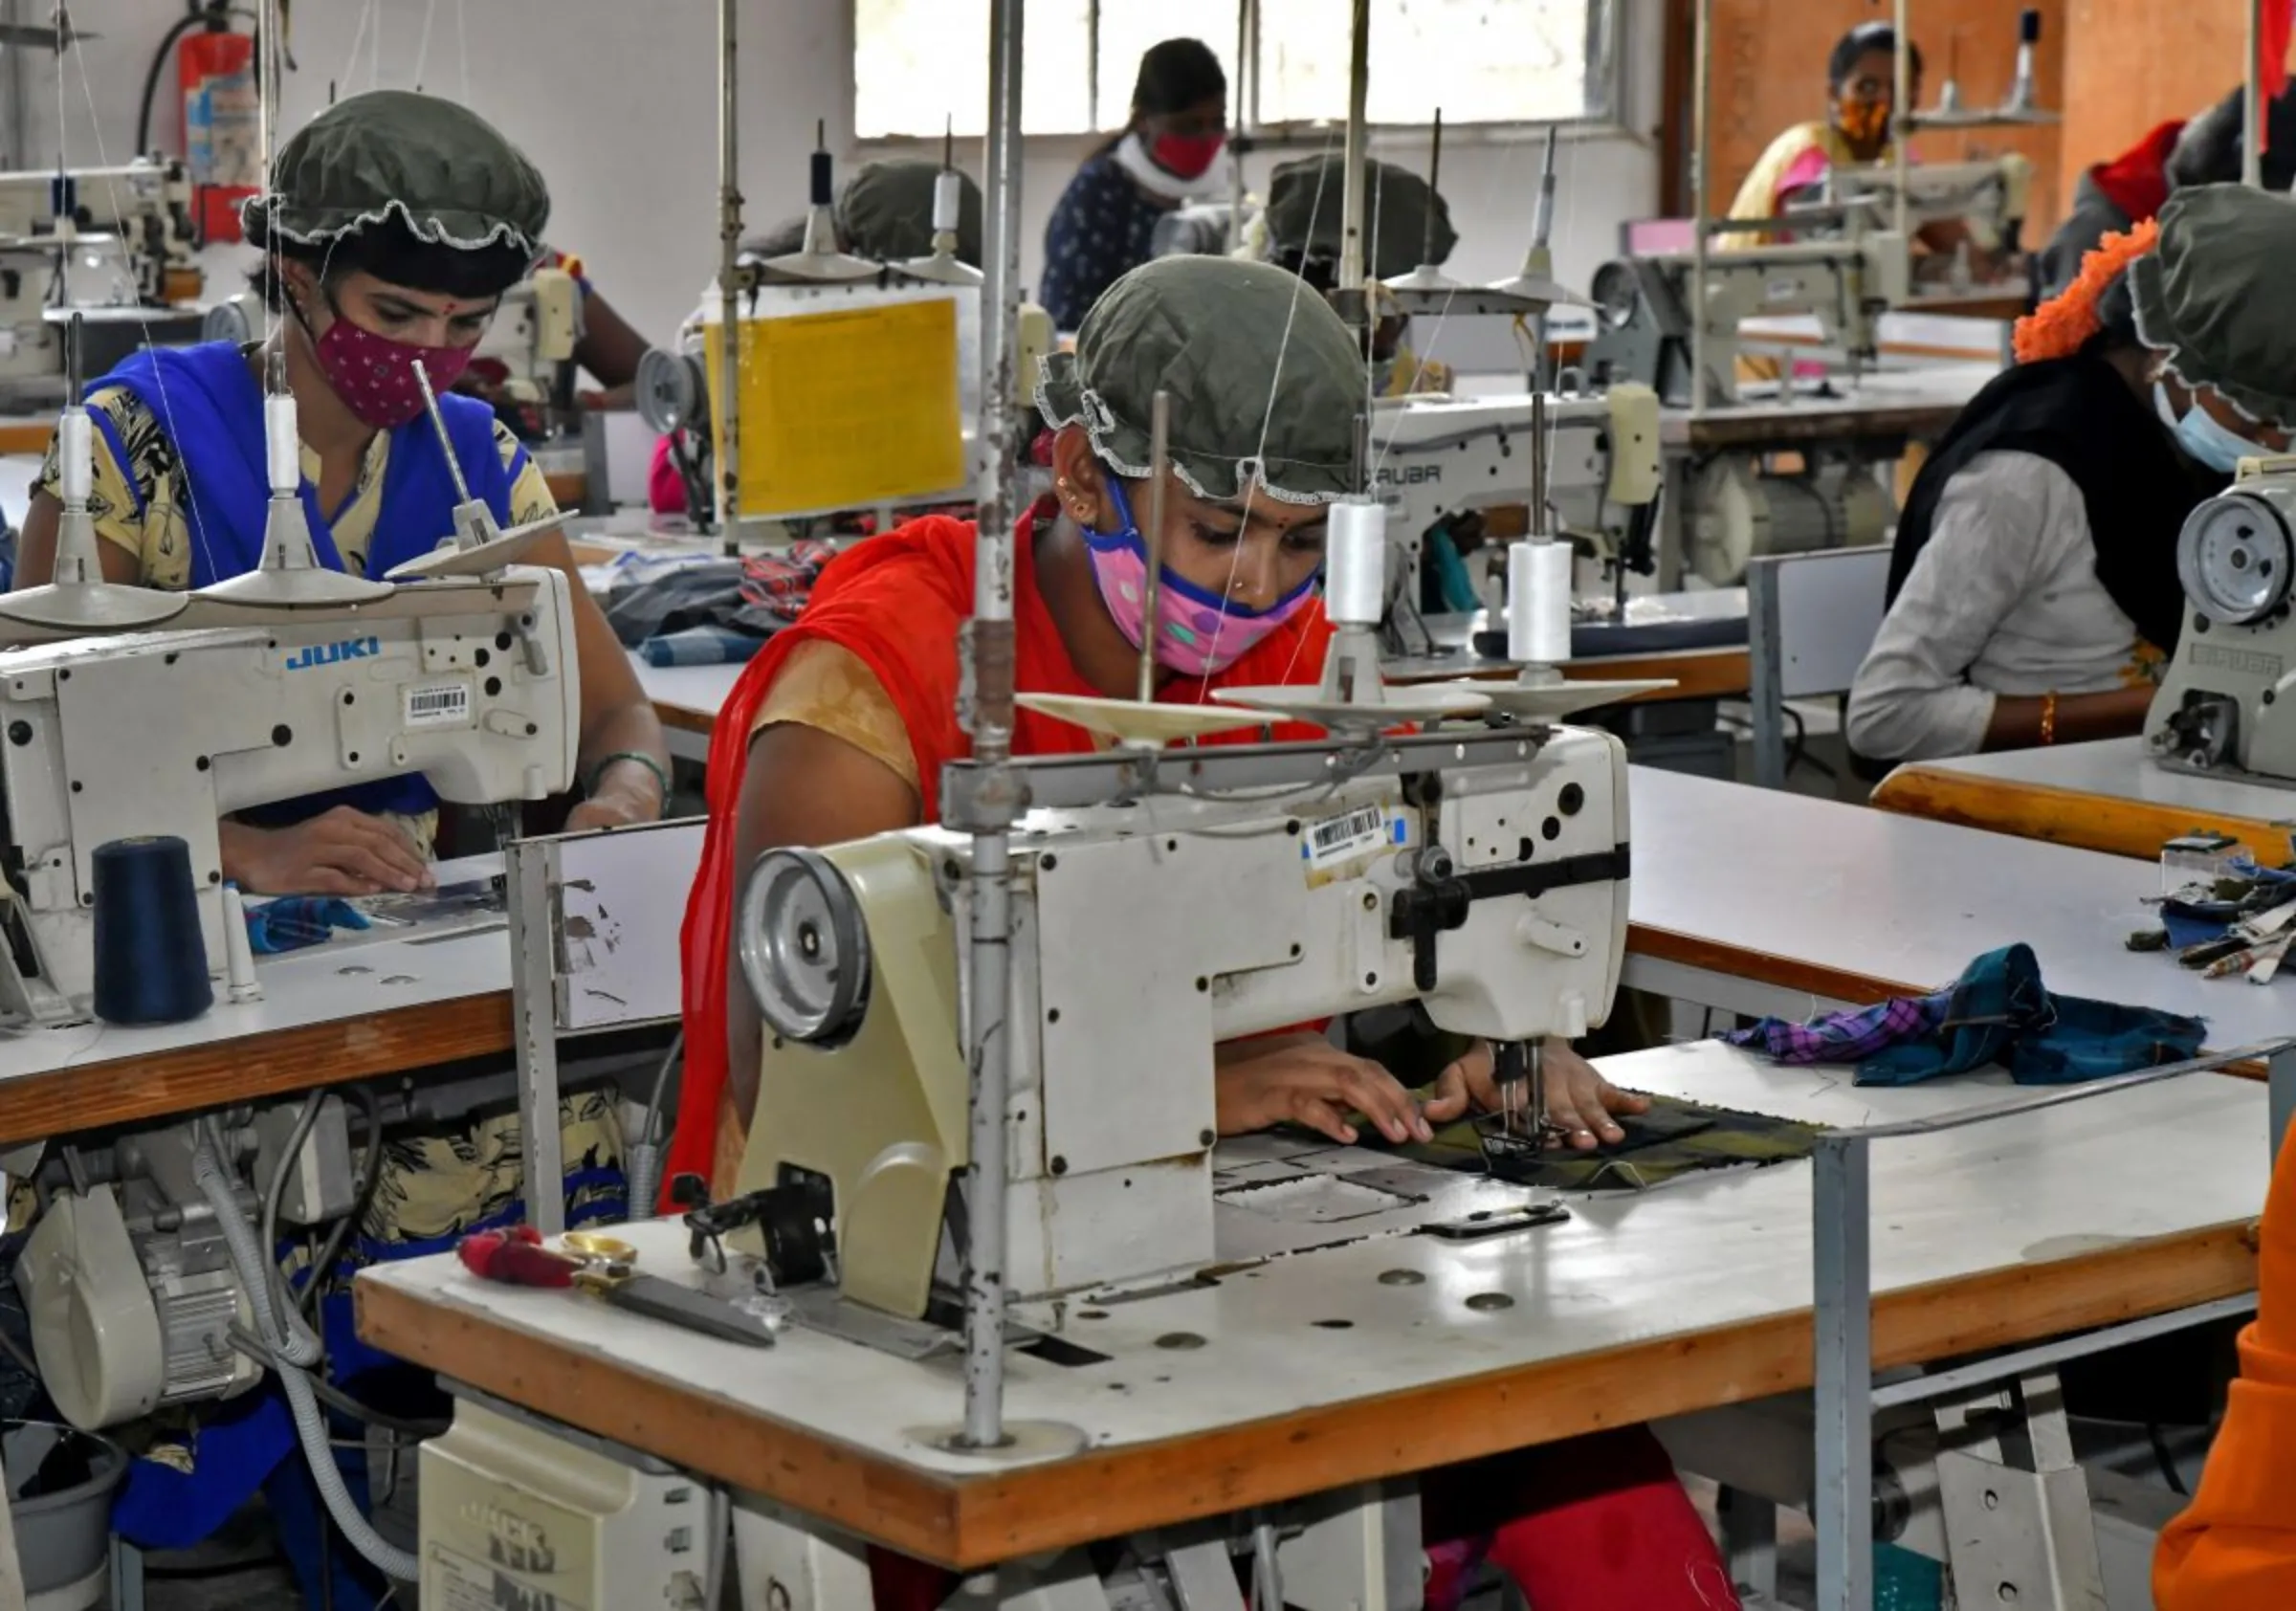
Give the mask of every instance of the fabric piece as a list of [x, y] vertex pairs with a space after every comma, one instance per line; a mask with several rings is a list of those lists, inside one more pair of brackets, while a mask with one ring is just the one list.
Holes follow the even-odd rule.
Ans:
[[2077, 483], [2052, 461], [2024, 452], [1988, 452], [1974, 456], [1947, 481], [1931, 513], [1931, 533], [1851, 683], [1845, 732], [1854, 754], [1888, 762], [1973, 754], [1982, 748], [1998, 697], [2070, 696], [2149, 685], [2164, 664], [2100, 580], [2086, 501]]
[[2224, 1413], [2192, 1503], [2162, 1531], [2153, 1561], [2152, 1590], [2158, 1611], [2283, 1611], [2296, 1603], [2296, 1482], [2290, 1481], [2290, 1450], [2296, 1450], [2296, 1146], [2280, 1148], [2259, 1235], [2258, 1311], [2240, 1337], [2241, 1375], [2230, 1387]]
[[1762, 1166], [1807, 1158], [1815, 1147], [1820, 1129], [1765, 1114], [1714, 1108], [1668, 1098], [1654, 1098], [1647, 1114], [1619, 1116], [1623, 1142], [1588, 1149], [1550, 1148], [1535, 1160], [1491, 1158], [1489, 1165], [1493, 1176], [1520, 1184], [1565, 1191], [1640, 1190], [1704, 1170]]
[[1772, 1018], [1724, 1036], [1726, 1044], [1755, 1048], [1780, 1063], [1795, 1065], [1860, 1063], [1890, 1047], [1933, 1033], [1946, 1020], [1954, 993], [1947, 991], [1921, 997], [1902, 997], [1797, 1024]]
[[2209, 386], [2255, 421], [2296, 424], [2296, 308], [2274, 293], [2296, 251], [2296, 208], [2286, 198], [2233, 183], [2178, 190], [2160, 210], [2160, 244], [2128, 270], [2139, 335], [2188, 386]]
[[2237, 897], [2200, 902], [2170, 897], [2158, 908], [2171, 947], [2179, 950], [2224, 937], [2235, 919], [2277, 904], [2296, 891], [2296, 869], [2267, 869], [2246, 856], [2234, 859], [2226, 870], [2226, 882], [2248, 886], [2251, 890], [2267, 892], [2263, 908]]
[[2051, 994], [2044, 986], [2032, 948], [2019, 942], [1977, 958], [1944, 996], [1942, 1015], [1932, 1019], [1935, 995], [1921, 1011], [1876, 1019], [1870, 1007], [1821, 1017], [1796, 1035], [1795, 1027], [1769, 1019], [1723, 1037], [1728, 1044], [1764, 1048], [1784, 1045], [1786, 1061], [1831, 1064], [1855, 1060], [1860, 1085], [1904, 1085], [1999, 1063], [2018, 1084], [2059, 1084], [2102, 1078], [2188, 1058], [2198, 1052], [2205, 1027], [2202, 1021], [2157, 1010]]
[[898, 709], [865, 660], [826, 637], [801, 643], [789, 653], [758, 708], [752, 733], [786, 722], [810, 727], [838, 739], [874, 759], [922, 797], [916, 758]]
[[[1365, 273], [1375, 280], [1405, 276], [1420, 265], [1440, 266], [1448, 259], [1458, 241], [1446, 199], [1418, 174], [1393, 164], [1367, 158], [1364, 169], [1364, 217], [1367, 223]], [[1269, 244], [1274, 253], [1336, 263], [1341, 248], [1345, 164], [1342, 155], [1322, 155], [1278, 166], [1270, 176], [1266, 212]], [[1433, 226], [1433, 256], [1428, 255], [1427, 230]]]
[[[747, 666], [718, 715], [707, 773], [709, 826], [682, 932], [687, 1060], [678, 1122], [664, 1178], [706, 1173], [713, 1161], [717, 1114], [726, 1070], [726, 948], [734, 888], [733, 843], [736, 811], [759, 708], [793, 651], [810, 641], [834, 641], [865, 663], [896, 707], [914, 760], [923, 823], [939, 821], [938, 791], [943, 763], [970, 755], [969, 739], [955, 724], [958, 625], [973, 611], [975, 529], [970, 522], [928, 516], [845, 551], [824, 570], [803, 616]], [[1094, 695], [1098, 692], [1075, 670], [1033, 574], [1039, 523], [1053, 516], [1049, 501], [1023, 515], [1014, 544], [1015, 686], [1021, 692]], [[1157, 690], [1159, 702], [1198, 702], [1218, 687], [1307, 682], [1319, 675], [1330, 627], [1319, 607], [1297, 616], [1218, 678], [1170, 678]], [[1012, 752], [1018, 756], [1090, 753], [1093, 740], [1083, 729], [1022, 709], [1016, 713]], [[1313, 731], [1286, 723], [1274, 729], [1281, 738], [1304, 739]], [[1217, 735], [1203, 742], [1245, 741], [1239, 735]]]
[[738, 664], [744, 663], [761, 649], [763, 640], [752, 634], [719, 626], [696, 626], [647, 638], [636, 647], [646, 664], [658, 667]]
[[[1961, 413], [1917, 475], [1896, 530], [1887, 595], [1894, 603], [1932, 530], [1938, 500], [1954, 475], [1980, 452], [2013, 451], [2029, 452], [2057, 464], [2081, 488], [2100, 581], [2146, 641], [2172, 654], [2182, 628], [2183, 595], [2175, 565], [2175, 538], [2192, 507], [2225, 488], [2228, 478], [2192, 465], [2175, 452], [2149, 405], [2105, 359], [2086, 350], [2067, 358], [2018, 364], [1992, 379]], [[2296, 232], [2287, 245], [2296, 254]]]
[[1093, 306], [1072, 350], [1047, 357], [1037, 393], [1040, 411], [1050, 428], [1081, 422], [1100, 458], [1122, 474], [1138, 479], [1150, 471], [1150, 414], [1157, 390], [1171, 394], [1169, 453], [1174, 470], [1200, 497], [1241, 499], [1258, 484], [1283, 502], [1324, 503], [1355, 491], [1355, 422], [1364, 404], [1364, 362], [1358, 340], [1324, 300], [1285, 270], [1228, 258], [1173, 257], [1156, 260], [1127, 275]]
[[466, 248], [510, 242], [531, 254], [540, 252], [550, 210], [547, 187], [537, 167], [491, 124], [456, 101], [408, 91], [378, 89], [335, 102], [290, 137], [273, 164], [272, 188], [242, 205], [246, 241], [260, 250], [275, 232], [300, 243], [328, 240], [395, 213], [420, 239]]
[[[938, 163], [906, 158], [867, 163], [847, 181], [835, 202], [833, 214], [838, 235], [848, 253], [880, 262], [897, 262], [932, 254], [934, 192], [941, 170]], [[959, 261], [979, 268], [982, 260], [982, 196], [973, 178], [959, 171], [960, 202], [955, 254]]]
[[2089, 168], [2087, 178], [2131, 223], [2155, 215], [2165, 204], [2171, 189], [2166, 164], [2185, 124], [2181, 119], [2159, 123], [2121, 156]]
[[365, 931], [372, 926], [366, 916], [342, 897], [317, 896], [284, 896], [247, 906], [244, 915], [252, 951], [258, 955], [277, 955], [327, 941], [336, 930]]
[[796, 620], [822, 569], [837, 551], [832, 543], [803, 540], [784, 551], [756, 554], [740, 560], [716, 559], [662, 570], [614, 589], [604, 608], [609, 625], [625, 647], [637, 648], [653, 639], [697, 628], [718, 628], [760, 641]]
[[1100, 296], [1129, 271], [1150, 260], [1156, 225], [1171, 206], [1145, 193], [1117, 165], [1111, 150], [1088, 159], [1071, 179], [1048, 219], [1044, 245], [1045, 264], [1037, 295], [1059, 331], [1078, 331]]

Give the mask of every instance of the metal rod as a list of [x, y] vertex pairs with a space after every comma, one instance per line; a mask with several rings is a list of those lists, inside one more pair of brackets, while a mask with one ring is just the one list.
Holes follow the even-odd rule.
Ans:
[[1160, 590], [1160, 563], [1167, 503], [1169, 393], [1159, 387], [1152, 400], [1150, 473], [1147, 529], [1143, 534], [1146, 572], [1143, 596], [1144, 615], [1137, 678], [1137, 699], [1144, 704], [1154, 699], [1159, 595]]
[[2262, 188], [2263, 132], [2267, 126], [2266, 111], [2261, 99], [2263, 14], [2267, 0], [2251, 0], [2247, 8], [2244, 80], [2244, 126], [2241, 132], [2241, 183], [2251, 188]]
[[1710, 93], [1712, 0], [1698, 0], [1694, 29], [1693, 121], [1691, 188], [1693, 217], [1699, 222], [1692, 238], [1691, 284], [1689, 299], [1691, 321], [1690, 387], [1689, 408], [1693, 420], [1704, 415], [1708, 389], [1706, 372], [1708, 310], [1707, 305], [1709, 241], [1705, 225], [1709, 214], [1708, 179], [1710, 161], [1709, 97]]
[[[1361, 291], [1365, 280], [1367, 254], [1364, 237], [1365, 195], [1366, 120], [1369, 64], [1370, 0], [1352, 0], [1350, 76], [1348, 108], [1343, 145], [1344, 169], [1341, 249], [1336, 288], [1344, 292]], [[1360, 316], [1369, 319], [1368, 307]]]
[[1233, 64], [1234, 102], [1229, 140], [1231, 169], [1227, 249], [1232, 255], [1243, 247], [1246, 185], [1244, 159], [1247, 149], [1252, 99], [1247, 78], [1247, 67], [1252, 58], [1251, 42], [1255, 28], [1255, 0], [1239, 0], [1236, 50]]
[[1012, 578], [1017, 510], [1012, 454], [1021, 236], [1020, 153], [1024, 0], [992, 0], [990, 89], [984, 175], [990, 202], [988, 264], [983, 286], [983, 375], [974, 614], [964, 629], [964, 684], [958, 714], [971, 736], [973, 758], [985, 770], [968, 872], [967, 1064], [970, 1076], [970, 1167], [964, 1301], [964, 1444], [991, 1448], [1005, 1442], [1003, 1418], [1007, 1180], [1005, 1110], [1010, 1081], [1009, 998], [1010, 946], [1009, 828], [1018, 811], [1018, 793], [1010, 768], [1014, 663]]
[[[1556, 125], [1550, 124], [1545, 132], [1540, 176], [1534, 209], [1532, 249], [1529, 261], [1539, 274], [1552, 280], [1551, 238], [1556, 188], [1557, 134]], [[1530, 383], [1534, 393], [1550, 390], [1549, 370], [1552, 360], [1549, 348], [1550, 309], [1543, 304], [1533, 320], [1534, 362]]]
[[2267, 1064], [2269, 1141], [2270, 1153], [2275, 1161], [2292, 1117], [2296, 1117], [2296, 1051], [2284, 1050], [2269, 1057]]
[[2159, 1336], [2253, 1313], [2258, 1306], [2258, 1295], [2250, 1292], [2146, 1317], [2008, 1354], [1995, 1356], [1954, 1369], [1914, 1377], [1874, 1388], [1871, 1404], [1876, 1411], [1950, 1397], [2071, 1359], [2090, 1357]]
[[1860, 1137], [1830, 1135], [1820, 1138], [1814, 1156], [1813, 1209], [1816, 1460], [1817, 1604], [1820, 1611], [1870, 1611], [1872, 1585], [1872, 1501], [1870, 1289], [1870, 1158], [1868, 1144]]
[[1900, 239], [1899, 250], [1908, 250], [1910, 141], [1914, 125], [1914, 109], [1910, 104], [1910, 52], [1909, 0], [1893, 0], [1893, 83], [1890, 118], [1886, 132], [1890, 143], [1894, 171], [1893, 230]]
[[412, 365], [431, 425], [439, 440], [455, 488], [457, 504], [471, 502], [471, 494], [460, 464], [448, 432], [426, 364], [422, 360], [416, 359]]
[[[1443, 118], [1441, 107], [1437, 107], [1433, 114], [1429, 166], [1427, 183], [1430, 196], [1439, 194], [1440, 166], [1442, 152]], [[1434, 265], [1439, 210], [1431, 204], [1424, 218], [1421, 261], [1429, 267]], [[1549, 137], [1551, 149], [1552, 132], [1550, 128]]]
[[1547, 415], [1547, 395], [1542, 391], [1534, 391], [1531, 400], [1530, 480], [1529, 539], [1534, 541], [1551, 540], [1548, 489], [1549, 437]]
[[737, 0], [720, 0], [718, 77], [719, 152], [719, 367], [713, 462], [718, 524], [726, 553], [737, 553], [739, 544], [740, 332], [737, 291], [742, 202], [739, 182]]

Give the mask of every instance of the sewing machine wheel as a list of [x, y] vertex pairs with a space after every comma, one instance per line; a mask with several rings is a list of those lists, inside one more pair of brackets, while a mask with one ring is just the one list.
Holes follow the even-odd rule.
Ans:
[[2179, 538], [2177, 555], [2179, 576], [2188, 598], [2207, 616], [2230, 626], [2251, 625], [2279, 608], [2288, 596], [2292, 572], [2296, 574], [2296, 543], [2281, 512], [2263, 498], [2236, 491], [2200, 504], [2187, 520]]
[[633, 404], [649, 428], [662, 434], [670, 434], [698, 420], [706, 408], [706, 383], [700, 363], [690, 355], [651, 348], [641, 356], [635, 381]]
[[737, 916], [737, 943], [744, 979], [765, 1023], [784, 1040], [816, 1046], [840, 1044], [859, 1026], [868, 999], [872, 964], [867, 929], [852, 889], [837, 867], [817, 850], [783, 848], [763, 853], [753, 866], [742, 890]]

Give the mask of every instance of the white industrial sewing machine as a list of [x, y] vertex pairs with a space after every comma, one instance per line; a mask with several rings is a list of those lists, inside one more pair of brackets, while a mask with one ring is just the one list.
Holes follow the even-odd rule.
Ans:
[[2243, 460], [2234, 487], [2194, 509], [2178, 538], [2177, 563], [2187, 602], [2180, 641], [2149, 711], [2146, 731], [2148, 749], [2163, 766], [2234, 776], [2263, 783], [2296, 787], [2296, 732], [2284, 700], [2296, 683], [2296, 621], [2291, 617], [2290, 589], [2296, 575], [2296, 456]]
[[[2022, 249], [2022, 228], [2028, 212], [2033, 164], [2021, 154], [2011, 153], [1990, 160], [1908, 166], [1905, 176], [1908, 230], [1915, 232], [1932, 224], [1960, 223], [1977, 251], [2014, 254]], [[1825, 186], [1830, 203], [1864, 209], [1867, 228], [1886, 229], [1892, 225], [1898, 180], [1894, 164], [1876, 164], [1830, 168]]]
[[581, 290], [574, 273], [563, 267], [540, 268], [503, 295], [496, 317], [475, 350], [474, 362], [498, 364], [507, 374], [502, 393], [513, 402], [541, 408], [562, 408], [571, 407], [571, 383], [576, 348], [584, 335]]
[[50, 408], [61, 400], [65, 365], [61, 321], [75, 311], [86, 316], [90, 333], [89, 361], [97, 373], [150, 340], [164, 344], [198, 340], [202, 318], [182, 306], [197, 298], [204, 279], [196, 262], [190, 183], [180, 162], [140, 159], [121, 167], [0, 173], [0, 402]]
[[[1390, 618], [1397, 603], [1414, 604], [1428, 537], [1490, 510], [1520, 506], [1533, 513], [1528, 526], [1578, 541], [1625, 569], [1642, 568], [1633, 535], [1661, 488], [1660, 408], [1656, 393], [1646, 386], [1621, 382], [1601, 397], [1420, 395], [1378, 404], [1372, 412], [1371, 450], [1376, 496], [1388, 511]], [[1488, 608], [1502, 604], [1506, 544], [1492, 541], [1479, 550], [1498, 563], [1468, 567]]]

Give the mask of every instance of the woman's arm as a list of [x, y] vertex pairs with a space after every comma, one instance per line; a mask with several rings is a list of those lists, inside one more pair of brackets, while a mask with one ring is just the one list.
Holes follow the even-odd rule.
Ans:
[[602, 297], [593, 291], [583, 296], [584, 333], [575, 349], [576, 360], [602, 386], [601, 392], [585, 392], [583, 399], [586, 407], [611, 408], [628, 408], [639, 363], [649, 344]]
[[[19, 534], [12, 589], [21, 590], [53, 582], [56, 541], [62, 510], [59, 502], [44, 486], [34, 490]], [[100, 540], [97, 545], [104, 580], [127, 585], [138, 582], [140, 567], [137, 553], [116, 541]]]
[[[1966, 677], [2006, 618], [2049, 573], [2049, 560], [2068, 542], [2087, 542], [2086, 514], [2078, 488], [2060, 468], [2033, 454], [2004, 452], [1979, 455], [1952, 477], [1937, 501], [1931, 534], [1853, 682], [1847, 712], [1848, 743], [1862, 756], [1893, 761], [1975, 753], [1987, 745], [1999, 699]], [[2034, 700], [2033, 723], [2038, 728], [2040, 700]]]

